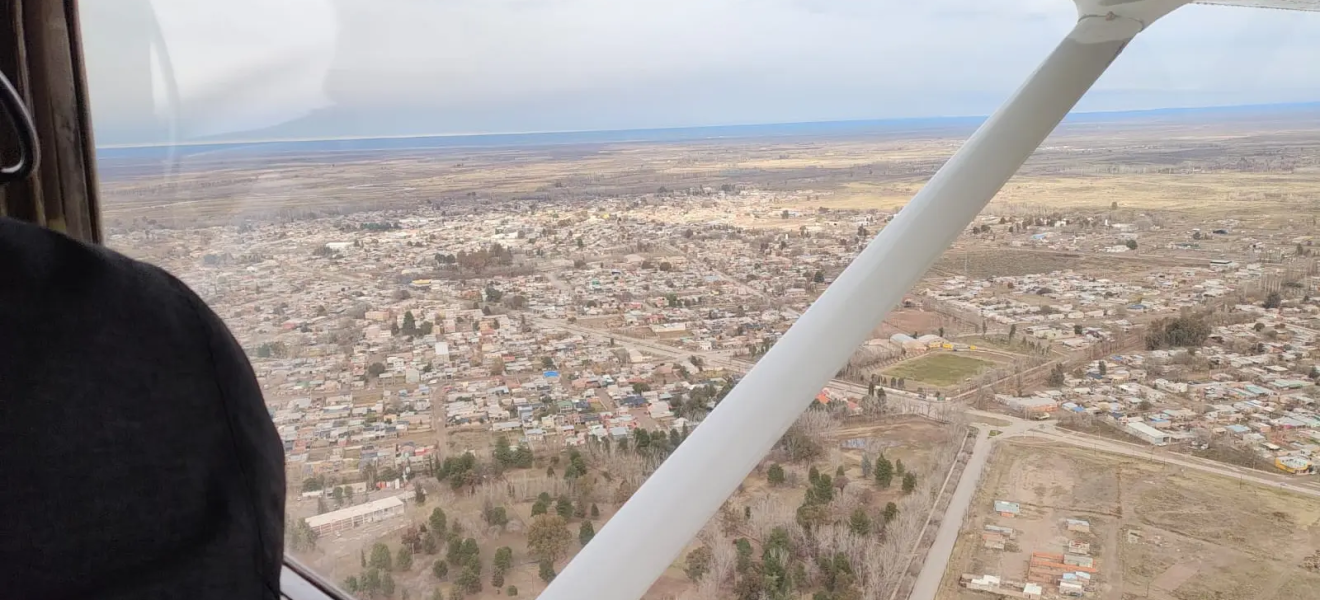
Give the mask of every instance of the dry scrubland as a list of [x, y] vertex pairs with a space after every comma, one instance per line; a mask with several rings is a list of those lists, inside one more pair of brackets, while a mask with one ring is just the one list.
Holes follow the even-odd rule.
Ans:
[[[1304, 558], [1320, 549], [1320, 504], [1309, 498], [1164, 464], [1042, 442], [1014, 440], [998, 443], [946, 573], [939, 596], [941, 600], [973, 600], [993, 597], [985, 593], [957, 588], [956, 581], [962, 573], [993, 574], [1017, 580], [1025, 579], [1031, 552], [1061, 553], [1068, 539], [1089, 542], [1098, 570], [1095, 598], [1114, 600], [1149, 598], [1159, 600], [1312, 600], [1320, 598], [1320, 572], [1301, 567]], [[982, 548], [980, 533], [986, 523], [1017, 529], [1016, 545], [1001, 551]], [[992, 501], [996, 499], [1019, 502], [1022, 513], [1013, 519], [993, 513]], [[1087, 519], [1092, 526], [1089, 534], [1065, 531], [1064, 518]]]
[[[251, 216], [323, 214], [400, 207], [437, 200], [460, 208], [464, 202], [572, 200], [703, 186], [717, 188], [725, 184], [770, 190], [809, 191], [785, 202], [785, 208], [896, 209], [906, 202], [965, 139], [970, 129], [952, 128], [859, 137], [735, 139], [668, 143], [626, 143], [520, 148], [452, 148], [248, 157], [224, 151], [184, 155], [174, 167], [147, 166], [139, 159], [103, 159], [100, 165], [107, 221], [112, 227], [150, 218], [162, 223], [228, 222]], [[1126, 210], [1195, 211], [1201, 216], [1228, 215], [1249, 221], [1320, 210], [1316, 181], [1320, 170], [1311, 157], [1320, 141], [1320, 120], [1303, 114], [1284, 121], [1240, 118], [1215, 124], [1167, 122], [1147, 117], [1139, 121], [1064, 125], [991, 203], [996, 214], [1106, 208], [1116, 201]], [[748, 222], [754, 226], [796, 228], [799, 219]]]

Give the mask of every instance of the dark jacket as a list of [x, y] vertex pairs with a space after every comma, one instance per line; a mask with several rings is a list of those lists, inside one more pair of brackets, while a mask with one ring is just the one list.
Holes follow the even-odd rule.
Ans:
[[248, 360], [221, 320], [185, 285], [161, 269], [26, 223], [0, 218], [0, 574], [0, 598], [31, 600], [50, 598], [159, 598], [237, 600], [277, 597], [282, 552], [285, 485], [282, 447]]

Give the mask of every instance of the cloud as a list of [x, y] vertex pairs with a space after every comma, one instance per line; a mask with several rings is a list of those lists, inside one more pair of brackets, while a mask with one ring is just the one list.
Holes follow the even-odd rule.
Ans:
[[[986, 114], [1017, 86], [1075, 21], [1075, 11], [1066, 0], [922, 0], [389, 0], [367, 2], [316, 0], [161, 0], [156, 3], [186, 107], [177, 130], [185, 137], [268, 128], [254, 135], [372, 135], [650, 127], [757, 122]], [[1080, 107], [1095, 110], [1320, 99], [1320, 15], [1195, 6], [1175, 12], [1138, 38]], [[125, 99], [145, 85], [124, 52], [95, 52], [101, 47], [126, 45], [125, 4], [147, 0], [84, 0], [84, 27], [99, 142], [153, 136]]]

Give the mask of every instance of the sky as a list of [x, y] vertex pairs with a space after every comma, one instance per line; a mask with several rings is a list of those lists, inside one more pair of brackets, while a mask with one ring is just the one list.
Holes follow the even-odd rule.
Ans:
[[[200, 141], [592, 130], [867, 119], [986, 115], [1012, 92], [1076, 21], [1076, 10], [1065, 0], [82, 0], [80, 8], [97, 143], [105, 145]], [[1189, 5], [1155, 24], [1135, 40], [1080, 105], [1079, 112], [1320, 101], [1320, 23], [1320, 14]]]

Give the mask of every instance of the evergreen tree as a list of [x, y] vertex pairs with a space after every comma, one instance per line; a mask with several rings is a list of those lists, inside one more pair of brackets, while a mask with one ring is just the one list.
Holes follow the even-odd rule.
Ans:
[[894, 475], [894, 466], [887, 458], [882, 455], [877, 459], [874, 467], [875, 479], [878, 486], [882, 488], [888, 488], [892, 483]]
[[910, 493], [914, 491], [917, 483], [917, 479], [915, 474], [909, 472], [903, 476], [902, 485], [902, 491], [905, 493]]
[[375, 543], [372, 548], [369, 564], [372, 567], [385, 571], [389, 571], [392, 566], [392, 555], [387, 545], [383, 543]]
[[864, 509], [859, 507], [854, 510], [849, 520], [849, 529], [856, 535], [863, 536], [869, 534], [872, 526], [871, 518], [866, 513]]
[[892, 522], [898, 513], [898, 506], [893, 502], [888, 502], [885, 507], [882, 514], [884, 522], [887, 523]]
[[437, 507], [432, 512], [428, 520], [430, 527], [430, 531], [437, 536], [442, 536], [446, 533], [447, 520], [445, 512], [441, 508]]
[[582, 546], [586, 546], [595, 535], [595, 531], [591, 521], [583, 521], [579, 529], [578, 539]]

